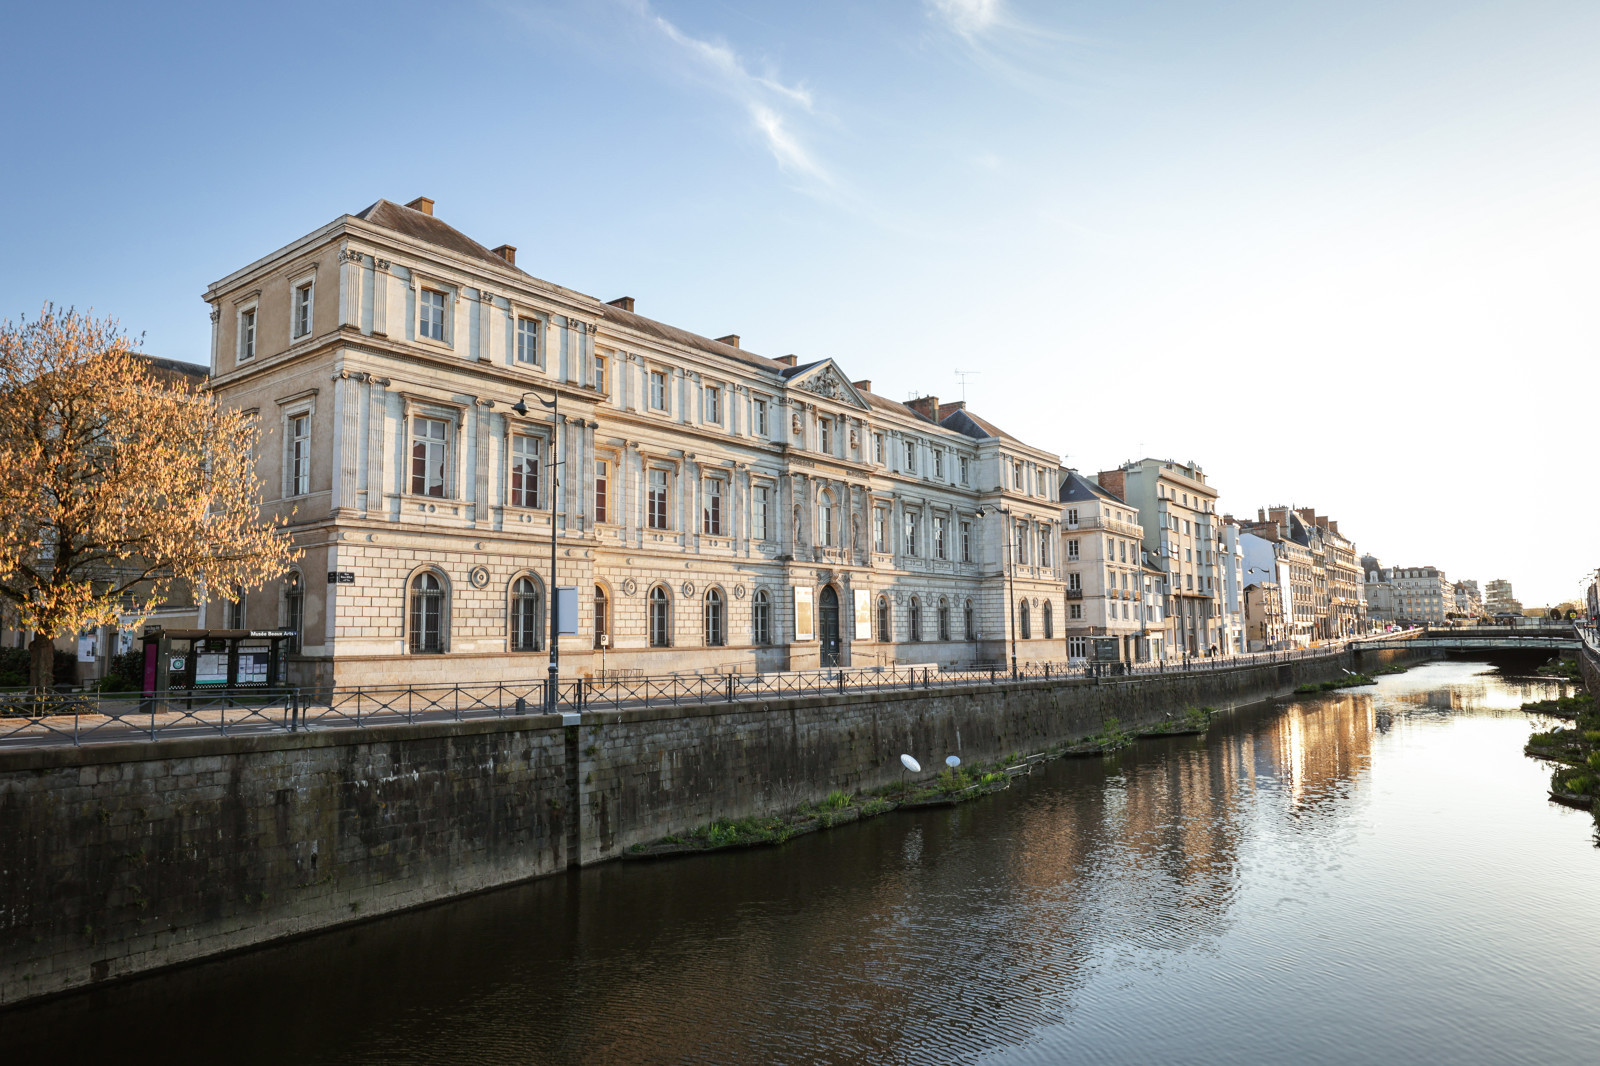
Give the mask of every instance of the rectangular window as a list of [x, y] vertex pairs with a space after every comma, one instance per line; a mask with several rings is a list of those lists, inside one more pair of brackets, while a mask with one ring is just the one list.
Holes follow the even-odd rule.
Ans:
[[1016, 459], [1013, 463], [1013, 488], [1017, 490], [1021, 490], [1023, 486], [1023, 462]]
[[656, 468], [648, 471], [647, 526], [653, 529], [667, 529], [668, 481], [668, 470]]
[[969, 460], [965, 455], [958, 458], [958, 469], [959, 483], [964, 486], [969, 484]]
[[768, 436], [768, 408], [767, 401], [762, 399], [755, 399], [753, 403], [755, 433], [759, 436]]
[[1079, 523], [1079, 511], [1075, 508], [1069, 508], [1066, 512], [1066, 521], [1069, 528], [1076, 528]]
[[908, 473], [916, 473], [916, 442], [911, 440], [904, 441], [905, 453], [905, 471]]
[[1067, 575], [1067, 587], [1069, 591], [1081, 591], [1082, 586], [1081, 581], [1081, 574], [1077, 572], [1072, 572]]
[[971, 524], [963, 521], [960, 526], [961, 550], [961, 561], [969, 563], [972, 561], [971, 546]]
[[832, 422], [827, 419], [818, 419], [818, 439], [819, 451], [832, 455]]
[[887, 544], [887, 512], [882, 508], [875, 508], [873, 515], [873, 542], [874, 550], [881, 553], [885, 553], [889, 550]]
[[[1087, 658], [1088, 637], [1073, 637], [1068, 639], [1068, 647], [1069, 657], [1074, 658]], [[1081, 617], [1081, 611], [1080, 613], [1074, 617]]]
[[1075, 620], [1081, 620], [1082, 616], [1082, 605], [1074, 603], [1069, 606], [1069, 618]]
[[516, 321], [516, 362], [532, 365], [540, 365], [539, 343], [540, 323], [536, 318], [518, 317]]
[[705, 478], [703, 482], [703, 533], [707, 535], [720, 536], [722, 531], [722, 482], [716, 478]]
[[594, 489], [594, 519], [596, 523], [608, 523], [609, 471], [609, 459], [596, 459], [595, 464]]
[[448, 451], [447, 444], [448, 423], [440, 419], [417, 417], [412, 419], [412, 467], [411, 494], [441, 497], [446, 496]]
[[310, 441], [310, 414], [302, 414], [290, 417], [288, 427], [289, 457], [289, 496], [306, 495], [309, 491]]
[[933, 475], [937, 478], [943, 478], [944, 474], [943, 467], [943, 453], [942, 449], [935, 449], [933, 452]]
[[946, 518], [937, 515], [933, 520], [933, 542], [935, 556], [939, 559], [946, 559], [946, 543], [945, 532]]
[[720, 424], [722, 420], [720, 407], [721, 389], [716, 386], [706, 386], [704, 391], [705, 401], [705, 421], [714, 424]]
[[880, 433], [873, 436], [873, 458], [875, 463], [883, 464], [885, 460], [884, 441], [884, 436]]
[[298, 338], [310, 335], [312, 325], [312, 313], [313, 283], [307, 282], [295, 288], [293, 296], [293, 337]]
[[1039, 530], [1039, 565], [1047, 567], [1051, 565], [1051, 556], [1050, 549], [1052, 534], [1051, 530], [1046, 527]]
[[607, 392], [607, 360], [604, 355], [596, 354], [593, 358], [593, 386], [595, 390], [603, 394]]
[[1080, 559], [1080, 541], [1077, 539], [1071, 539], [1067, 541], [1067, 558], [1074, 561]]
[[419, 298], [420, 307], [419, 330], [421, 337], [443, 342], [445, 336], [444, 325], [445, 293], [433, 290], [422, 289]]
[[770, 539], [771, 489], [766, 487], [756, 487], [754, 497], [753, 535], [756, 540], [763, 541]]
[[905, 516], [905, 554], [914, 558], [917, 554], [917, 531], [920, 515], [908, 511]]
[[510, 501], [513, 507], [537, 508], [540, 463], [541, 441], [537, 438], [525, 435], [514, 435], [511, 442]]
[[667, 376], [665, 372], [659, 371], [651, 371], [649, 377], [649, 385], [650, 389], [649, 402], [651, 409], [662, 411], [667, 410]]
[[257, 312], [254, 308], [242, 313], [240, 320], [239, 352], [238, 359], [242, 362], [253, 358], [256, 352], [256, 326]]

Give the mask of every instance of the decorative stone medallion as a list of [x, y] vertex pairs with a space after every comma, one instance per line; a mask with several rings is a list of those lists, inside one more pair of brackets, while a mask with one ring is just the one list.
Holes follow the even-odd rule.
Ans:
[[469, 580], [473, 587], [480, 589], [486, 587], [490, 579], [490, 574], [486, 567], [480, 566], [476, 566], [469, 572]]
[[744, 585], [739, 584], [734, 587], [733, 592], [736, 599], [743, 599], [746, 595], [746, 589]]
[[695, 592], [695, 585], [689, 581], [685, 581], [681, 587], [681, 592], [684, 597], [692, 597]]
[[637, 585], [635, 580], [630, 577], [623, 580], [620, 587], [625, 595], [632, 596], [637, 592]]

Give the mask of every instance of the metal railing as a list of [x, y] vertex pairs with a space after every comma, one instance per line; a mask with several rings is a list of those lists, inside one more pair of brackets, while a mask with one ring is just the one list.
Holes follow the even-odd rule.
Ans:
[[317, 692], [293, 689], [174, 692], [157, 697], [130, 694], [0, 693], [0, 748], [124, 741], [158, 741], [216, 735], [227, 736], [416, 723], [480, 720], [544, 713], [550, 705], [563, 714], [745, 703], [792, 697], [994, 685], [1026, 681], [1077, 680], [1092, 683], [1153, 676], [1191, 674], [1338, 656], [1355, 641], [1301, 649], [1143, 663], [1096, 663], [1079, 660], [1043, 660], [1020, 663], [1014, 673], [999, 663], [944, 669], [929, 665], [849, 667], [766, 674], [718, 673], [644, 677], [581, 678], [557, 681], [552, 705], [547, 680], [422, 685], [362, 686]]
[[251, 733], [293, 731], [300, 727], [303, 709], [297, 689], [252, 689], [238, 690], [170, 692], [154, 698], [128, 692], [116, 694], [19, 691], [0, 693], [0, 746], [77, 745], [102, 741], [158, 740], [211, 735], [232, 736]]

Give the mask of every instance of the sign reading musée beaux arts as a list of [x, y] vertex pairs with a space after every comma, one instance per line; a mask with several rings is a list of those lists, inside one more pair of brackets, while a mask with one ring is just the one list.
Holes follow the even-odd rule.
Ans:
[[795, 619], [795, 641], [809, 641], [814, 639], [814, 591], [808, 587], [796, 587], [794, 591]]
[[861, 589], [854, 589], [853, 593], [854, 605], [854, 635], [853, 639], [861, 641], [871, 641], [871, 594], [869, 590]]

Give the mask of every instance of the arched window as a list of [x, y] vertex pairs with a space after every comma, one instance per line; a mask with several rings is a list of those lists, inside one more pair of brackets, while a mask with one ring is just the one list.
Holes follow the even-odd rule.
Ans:
[[910, 599], [909, 610], [909, 625], [908, 640], [913, 641], [921, 641], [921, 623], [920, 602], [918, 598], [914, 596]]
[[1044, 639], [1053, 639], [1054, 634], [1053, 617], [1053, 606], [1050, 600], [1046, 600], [1043, 606], [1043, 615]]
[[649, 643], [651, 647], [670, 647], [670, 605], [667, 591], [663, 586], [657, 585], [651, 589], [648, 598]]
[[877, 603], [877, 640], [882, 643], [888, 643], [892, 641], [892, 635], [890, 625], [890, 612], [887, 597], [879, 596]]
[[938, 638], [941, 642], [950, 640], [950, 613], [948, 601], [942, 596], [938, 602]]
[[966, 640], [971, 641], [976, 639], [975, 615], [972, 601], [968, 598], [964, 605], [964, 632]]
[[1021, 639], [1031, 639], [1031, 618], [1029, 602], [1024, 598], [1020, 604], [1019, 618], [1020, 622], [1019, 626]]
[[594, 647], [601, 648], [609, 646], [609, 641], [605, 639], [609, 636], [610, 620], [609, 601], [607, 593], [603, 586], [594, 585]]
[[437, 574], [426, 571], [418, 574], [412, 581], [410, 595], [410, 622], [409, 645], [411, 653], [443, 653], [446, 649], [445, 635], [448, 630], [448, 616], [443, 584]]
[[724, 602], [720, 590], [712, 588], [707, 591], [704, 601], [704, 641], [707, 646], [723, 646], [726, 642], [725, 615]]
[[753, 641], [759, 645], [768, 645], [772, 643], [771, 620], [771, 601], [769, 593], [765, 590], [758, 590], [754, 595], [752, 607]]
[[543, 621], [543, 607], [540, 587], [529, 577], [520, 577], [512, 585], [509, 608], [508, 627], [510, 650], [520, 652], [540, 651], [542, 647]]

